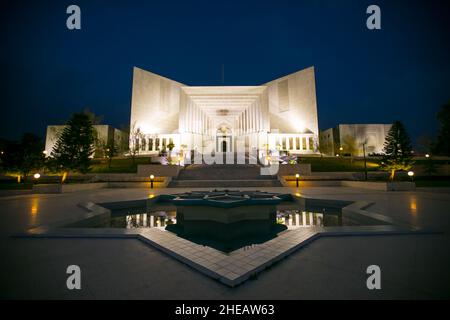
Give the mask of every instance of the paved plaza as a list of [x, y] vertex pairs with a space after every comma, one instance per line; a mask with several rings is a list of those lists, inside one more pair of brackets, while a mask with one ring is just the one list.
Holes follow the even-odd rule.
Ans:
[[[156, 249], [136, 239], [47, 239], [17, 238], [11, 236], [35, 227], [83, 217], [87, 211], [79, 204], [91, 201], [97, 203], [148, 198], [150, 191], [145, 189], [102, 189], [72, 193], [39, 195], [33, 194], [0, 197], [0, 248], [3, 256], [0, 261], [1, 277], [0, 282], [2, 298], [99, 299], [277, 299], [326, 298], [333, 299], [450, 298], [450, 257], [448, 250], [450, 243], [450, 191], [443, 189], [439, 190], [419, 189], [414, 192], [386, 192], [357, 189], [346, 187], [322, 187], [297, 189], [275, 188], [257, 188], [264, 191], [299, 193], [306, 197], [374, 202], [370, 210], [390, 217], [399, 223], [440, 232], [431, 234], [334, 237], [317, 239], [239, 286], [232, 288], [212, 279]], [[82, 289], [69, 291], [66, 287], [66, 267], [72, 264], [80, 265], [82, 274]], [[382, 290], [368, 290], [366, 286], [366, 267], [373, 264], [380, 265], [382, 274]], [[155, 189], [152, 194], [187, 192], [187, 189]]]

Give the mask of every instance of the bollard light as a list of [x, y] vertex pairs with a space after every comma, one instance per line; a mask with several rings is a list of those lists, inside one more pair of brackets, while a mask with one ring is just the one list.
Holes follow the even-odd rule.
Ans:
[[296, 179], [296, 187], [299, 187], [299, 176], [300, 176], [298, 173], [295, 175]]
[[407, 175], [408, 173], [408, 175], [411, 179], [411, 181], [413, 181], [414, 173], [413, 171], [408, 171]]
[[36, 173], [32, 176], [36, 179], [39, 179], [41, 175], [38, 173]]
[[425, 157], [428, 158], [431, 156], [428, 154], [426, 154]]
[[152, 190], [153, 188], [153, 184], [155, 176], [153, 174], [151, 175], [150, 176], [150, 184], [151, 182], [150, 186]]

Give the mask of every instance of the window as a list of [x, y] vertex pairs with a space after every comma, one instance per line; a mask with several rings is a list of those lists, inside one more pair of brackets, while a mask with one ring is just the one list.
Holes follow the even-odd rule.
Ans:
[[151, 138], [149, 138], [149, 151], [152, 151], [153, 149], [153, 139]]
[[142, 139], [141, 147], [141, 151], [145, 151], [146, 149], [146, 139]]
[[289, 150], [293, 150], [294, 149], [293, 144], [293, 138], [291, 137], [289, 137]]
[[282, 138], [282, 150], [286, 150], [286, 138]]
[[298, 137], [296, 137], [296, 150], [300, 150], [300, 138]]
[[161, 139], [157, 138], [154, 140], [156, 141], [155, 144], [155, 149], [158, 150], [160, 149], [160, 140]]
[[303, 137], [302, 140], [302, 150], [306, 150], [306, 137]]
[[311, 136], [309, 139], [309, 148], [310, 150], [314, 150], [314, 140]]

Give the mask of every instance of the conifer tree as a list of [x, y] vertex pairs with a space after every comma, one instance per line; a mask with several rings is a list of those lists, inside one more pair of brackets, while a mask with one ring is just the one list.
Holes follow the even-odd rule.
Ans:
[[390, 172], [390, 181], [394, 180], [395, 172], [399, 170], [409, 170], [413, 164], [412, 157], [412, 149], [410, 139], [403, 125], [400, 121], [395, 121], [392, 126], [387, 135], [385, 139], [384, 148], [383, 150], [384, 154], [382, 161], [382, 169]]
[[67, 123], [56, 143], [51, 153], [55, 167], [63, 172], [62, 182], [65, 181], [69, 172], [74, 172], [87, 173], [90, 169], [91, 160], [94, 150], [94, 129], [92, 125], [92, 121], [88, 114], [84, 113], [75, 113]]

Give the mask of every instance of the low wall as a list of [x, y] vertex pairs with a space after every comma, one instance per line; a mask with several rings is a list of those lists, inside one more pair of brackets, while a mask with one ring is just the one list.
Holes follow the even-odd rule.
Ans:
[[148, 177], [152, 174], [156, 177], [160, 176], [169, 177], [174, 177], [178, 176], [178, 174], [181, 168], [180, 166], [172, 165], [163, 165], [151, 164], [148, 164], [144, 165], [138, 165], [137, 168], [137, 176], [143, 176]]
[[[327, 187], [338, 186], [358, 188], [365, 189], [385, 191], [410, 191], [415, 190], [415, 183], [411, 182], [382, 182], [360, 181], [351, 181], [329, 180], [299, 180], [299, 188], [306, 187]], [[288, 187], [296, 187], [296, 181], [295, 177], [291, 176], [287, 176], [285, 177], [280, 177], [280, 181], [283, 186]]]
[[50, 193], [64, 193], [73, 192], [105, 188], [109, 185], [106, 183], [79, 183], [81, 184], [75, 183], [77, 184], [40, 184], [34, 185], [32, 190], [34, 194], [35, 193], [43, 194]]
[[[299, 187], [322, 187], [337, 186], [341, 186], [341, 181], [335, 180], [300, 180], [303, 178], [300, 178], [299, 183]], [[279, 177], [279, 180], [282, 185], [286, 187], [296, 187], [296, 180], [294, 176], [287, 176], [283, 177]]]
[[[30, 190], [31, 193], [42, 194], [65, 193], [81, 191], [101, 189], [104, 188], [145, 188], [150, 189], [150, 182], [148, 178], [144, 181], [115, 181], [95, 183], [84, 183], [62, 184], [40, 184], [34, 185], [32, 190]], [[168, 185], [172, 178], [163, 177], [155, 178], [154, 184], [154, 188], [164, 188]]]
[[358, 181], [341, 181], [341, 185], [344, 186], [358, 188], [386, 191], [408, 191], [415, 190], [415, 183], [411, 182], [378, 182]]
[[310, 176], [311, 174], [311, 164], [287, 164], [285, 165], [279, 165], [278, 177], [279, 176], [287, 176], [291, 175], [296, 176], [294, 175], [298, 173], [302, 176]]
[[[145, 182], [129, 182], [125, 181], [123, 182], [118, 181], [112, 182], [108, 182], [108, 188], [145, 188], [150, 189], [151, 184], [150, 183], [148, 177]], [[161, 178], [156, 178], [153, 184], [154, 188], [163, 188], [167, 187], [172, 178], [168, 177], [159, 177]]]
[[89, 179], [86, 179], [90, 182], [142, 182], [149, 181], [149, 176], [139, 176], [133, 173], [109, 173], [105, 174], [89, 174]]

